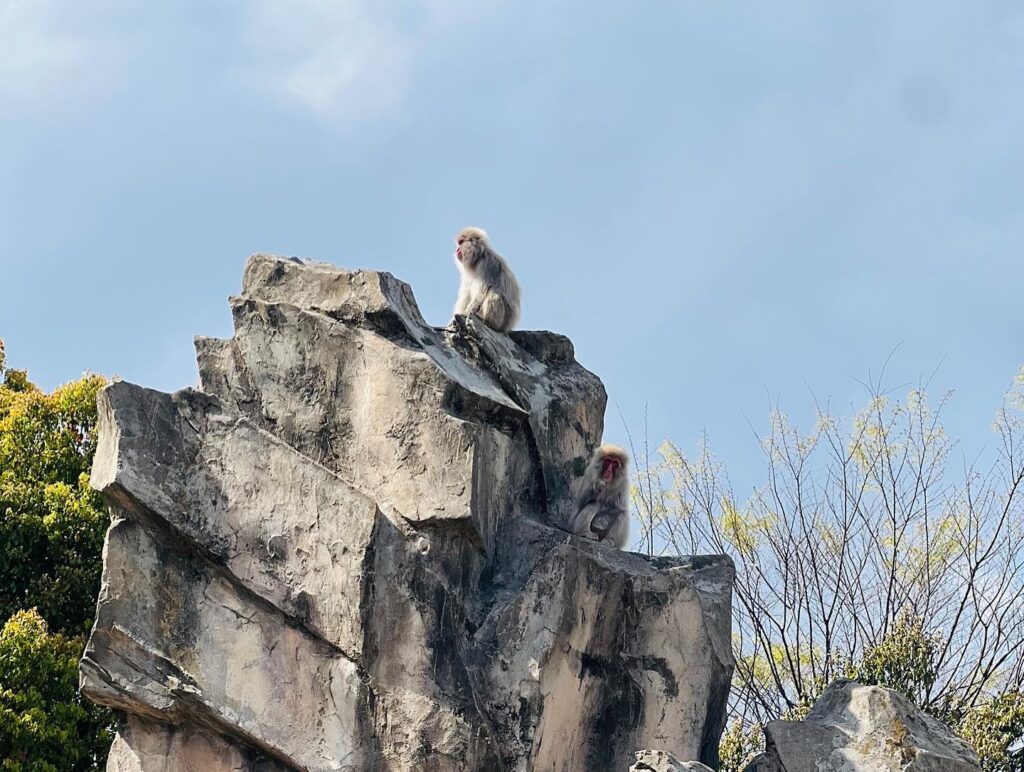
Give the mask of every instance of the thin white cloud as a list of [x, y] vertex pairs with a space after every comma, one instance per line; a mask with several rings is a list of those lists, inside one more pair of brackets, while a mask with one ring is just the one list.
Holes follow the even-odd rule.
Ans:
[[330, 2], [323, 0], [262, 0], [257, 6], [250, 23], [249, 40], [256, 57], [250, 68], [250, 76], [272, 91], [303, 106], [322, 118], [340, 122], [378, 117], [391, 112], [401, 104], [408, 88], [410, 55], [414, 41], [388, 21], [374, 14], [372, 3], [353, 0]]
[[66, 29], [62, 21], [63, 15], [57, 3], [50, 0], [0, 0], [0, 96], [7, 109], [32, 103], [44, 102], [55, 95], [72, 91], [80, 82], [84, 74], [83, 65], [94, 52], [95, 47], [89, 39]]
[[248, 22], [247, 39], [255, 58], [246, 69], [245, 78], [335, 124], [357, 124], [367, 120], [392, 116], [401, 109], [417, 78], [416, 60], [427, 48], [447, 45], [445, 40], [459, 34], [459, 30], [481, 24], [508, 0], [486, 0], [472, 4], [462, 0], [413, 0], [391, 4], [376, 3], [371, 0], [259, 0]]
[[340, 36], [308, 58], [298, 62], [284, 74], [280, 83], [288, 93], [318, 114], [337, 117], [353, 113], [369, 118], [399, 106], [406, 92], [408, 80], [408, 48], [399, 40], [390, 38], [378, 30], [368, 29], [356, 41], [347, 35]]

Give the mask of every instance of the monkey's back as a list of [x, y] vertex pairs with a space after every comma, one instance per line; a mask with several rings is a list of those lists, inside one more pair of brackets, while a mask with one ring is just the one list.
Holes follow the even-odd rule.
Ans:
[[503, 333], [511, 330], [518, 322], [520, 315], [520, 301], [521, 293], [519, 283], [504, 258], [492, 249], [487, 248], [477, 267], [477, 277], [482, 295], [479, 301], [480, 309], [479, 314], [487, 325]]

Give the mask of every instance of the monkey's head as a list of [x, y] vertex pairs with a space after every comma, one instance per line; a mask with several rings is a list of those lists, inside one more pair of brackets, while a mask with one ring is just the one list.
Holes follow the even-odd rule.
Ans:
[[605, 483], [609, 483], [620, 478], [624, 473], [629, 461], [628, 455], [624, 449], [619, 446], [606, 444], [599, 447], [595, 453], [595, 460], [598, 465], [599, 476]]
[[487, 245], [487, 234], [482, 228], [468, 227], [461, 230], [457, 235], [455, 239], [456, 248], [455, 253], [456, 260], [468, 266], [475, 264], [483, 252], [482, 247]]

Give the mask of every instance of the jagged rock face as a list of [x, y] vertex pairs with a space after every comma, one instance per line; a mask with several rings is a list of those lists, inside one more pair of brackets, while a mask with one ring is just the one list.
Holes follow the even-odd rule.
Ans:
[[168, 395], [118, 381], [100, 395], [100, 439], [92, 479], [112, 508], [97, 619], [81, 668], [84, 693], [124, 712], [109, 770], [436, 770], [625, 769], [637, 748], [660, 747], [715, 766], [732, 664], [729, 646], [732, 564], [725, 556], [651, 560], [573, 537], [560, 529], [572, 506], [572, 484], [601, 438], [606, 395], [599, 380], [576, 363], [570, 341], [551, 333], [517, 332], [507, 337], [461, 316], [442, 331], [425, 325], [408, 286], [385, 273], [356, 272], [269, 256], [253, 256], [246, 269], [242, 294], [231, 300], [236, 335], [230, 340], [197, 339], [201, 388]]
[[861, 685], [851, 681], [838, 681], [829, 686], [803, 721], [772, 721], [765, 727], [766, 749], [746, 768], [748, 772], [979, 772], [980, 766], [976, 754], [967, 743], [954, 735], [944, 724], [923, 712], [898, 692], [882, 687]]

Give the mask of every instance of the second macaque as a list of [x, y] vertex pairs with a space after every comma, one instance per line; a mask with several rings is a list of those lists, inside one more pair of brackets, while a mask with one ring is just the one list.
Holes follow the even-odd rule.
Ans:
[[623, 448], [605, 443], [596, 450], [581, 479], [577, 499], [576, 513], [571, 520], [570, 529], [575, 535], [613, 545], [620, 550], [627, 545], [629, 533], [629, 502], [628, 455]]

